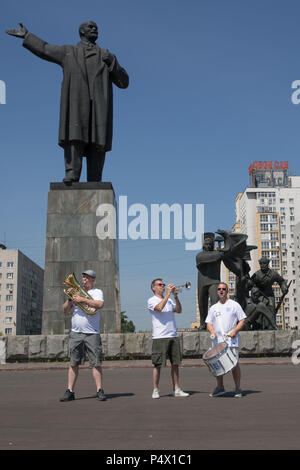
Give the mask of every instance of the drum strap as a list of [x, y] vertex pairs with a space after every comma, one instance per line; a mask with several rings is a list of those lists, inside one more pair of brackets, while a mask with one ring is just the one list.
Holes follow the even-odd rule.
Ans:
[[226, 343], [226, 339], [227, 335], [224, 332], [222, 320], [222, 315], [220, 311], [218, 306], [217, 305], [216, 310], [217, 310], [215, 315], [219, 326], [219, 328], [223, 337], [223, 338]]

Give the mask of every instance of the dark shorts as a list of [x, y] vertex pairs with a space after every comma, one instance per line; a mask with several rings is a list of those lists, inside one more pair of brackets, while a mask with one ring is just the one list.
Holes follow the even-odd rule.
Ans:
[[100, 334], [92, 334], [78, 333], [71, 330], [69, 342], [70, 361], [70, 365], [73, 366], [83, 365], [87, 354], [90, 366], [95, 367], [101, 366], [102, 362], [102, 347]]
[[152, 346], [152, 362], [155, 367], [161, 367], [166, 365], [166, 360], [169, 359], [172, 365], [180, 365], [182, 358], [182, 354], [180, 345], [180, 341], [178, 337], [173, 338], [167, 338], [153, 339]]

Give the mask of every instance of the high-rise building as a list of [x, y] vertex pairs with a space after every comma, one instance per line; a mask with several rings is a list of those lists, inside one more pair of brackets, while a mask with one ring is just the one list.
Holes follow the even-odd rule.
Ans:
[[0, 245], [0, 333], [7, 335], [27, 335], [40, 334], [42, 325], [43, 276], [45, 271], [20, 251], [12, 249], [6, 249], [5, 245]]
[[[299, 329], [300, 325], [298, 318], [297, 292], [296, 279], [296, 251], [295, 226], [300, 220], [300, 176], [289, 176], [288, 162], [255, 162], [249, 167], [250, 186], [238, 194], [235, 201], [236, 223], [233, 230], [248, 235], [247, 245], [257, 245], [257, 249], [251, 251], [251, 259], [249, 263], [251, 268], [250, 275], [259, 269], [258, 261], [262, 256], [270, 259], [270, 268], [278, 271], [284, 279], [292, 284], [277, 315], [277, 325], [283, 329]], [[276, 300], [278, 303], [281, 293], [279, 286], [273, 285]], [[226, 274], [229, 279], [233, 275]]]

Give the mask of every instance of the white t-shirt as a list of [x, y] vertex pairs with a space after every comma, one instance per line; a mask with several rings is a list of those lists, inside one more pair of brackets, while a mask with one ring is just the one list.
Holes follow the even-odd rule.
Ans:
[[240, 304], [230, 299], [229, 299], [223, 304], [219, 302], [213, 305], [209, 310], [205, 322], [212, 324], [216, 333], [217, 337], [213, 341], [213, 347], [218, 343], [226, 341], [230, 347], [238, 347], [238, 334], [233, 338], [225, 338], [224, 340], [222, 333], [226, 334], [230, 332], [236, 325], [240, 321], [246, 317], [246, 315], [242, 309]]
[[[71, 330], [75, 332], [84, 333], [100, 333], [100, 309], [93, 315], [88, 315], [79, 307], [75, 305], [74, 310], [72, 317], [72, 323]], [[103, 301], [103, 293], [100, 289], [92, 288], [91, 290], [87, 291], [90, 296], [95, 300], [99, 300]]]
[[178, 335], [175, 321], [174, 310], [176, 306], [175, 302], [169, 298], [165, 306], [161, 312], [154, 310], [155, 306], [159, 304], [163, 299], [156, 296], [152, 296], [148, 301], [147, 305], [150, 313], [152, 317], [152, 339], [166, 338], [177, 337]]

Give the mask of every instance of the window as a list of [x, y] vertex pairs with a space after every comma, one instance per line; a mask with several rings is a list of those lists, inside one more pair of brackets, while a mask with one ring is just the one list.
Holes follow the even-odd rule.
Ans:
[[293, 204], [294, 203], [294, 199], [293, 198], [289, 198], [289, 203]]
[[6, 301], [12, 301], [13, 299], [13, 295], [9, 294], [11, 295], [6, 295]]
[[13, 306], [6, 306], [5, 310], [7, 311], [5, 312], [9, 312], [13, 311]]
[[273, 259], [272, 262], [272, 268], [278, 268], [280, 267], [279, 260], [280, 259]]
[[13, 273], [7, 273], [6, 278], [9, 279], [13, 279]]
[[14, 262], [10, 261], [7, 262], [7, 267], [13, 267], [14, 266]]
[[13, 319], [12, 321], [12, 317], [5, 317], [5, 322], [4, 320], [5, 324], [9, 324], [12, 323]]
[[7, 335], [12, 334], [12, 328], [5, 328], [5, 334]]
[[280, 199], [280, 202], [281, 204], [285, 202], [285, 201], [284, 197], [283, 199]]

